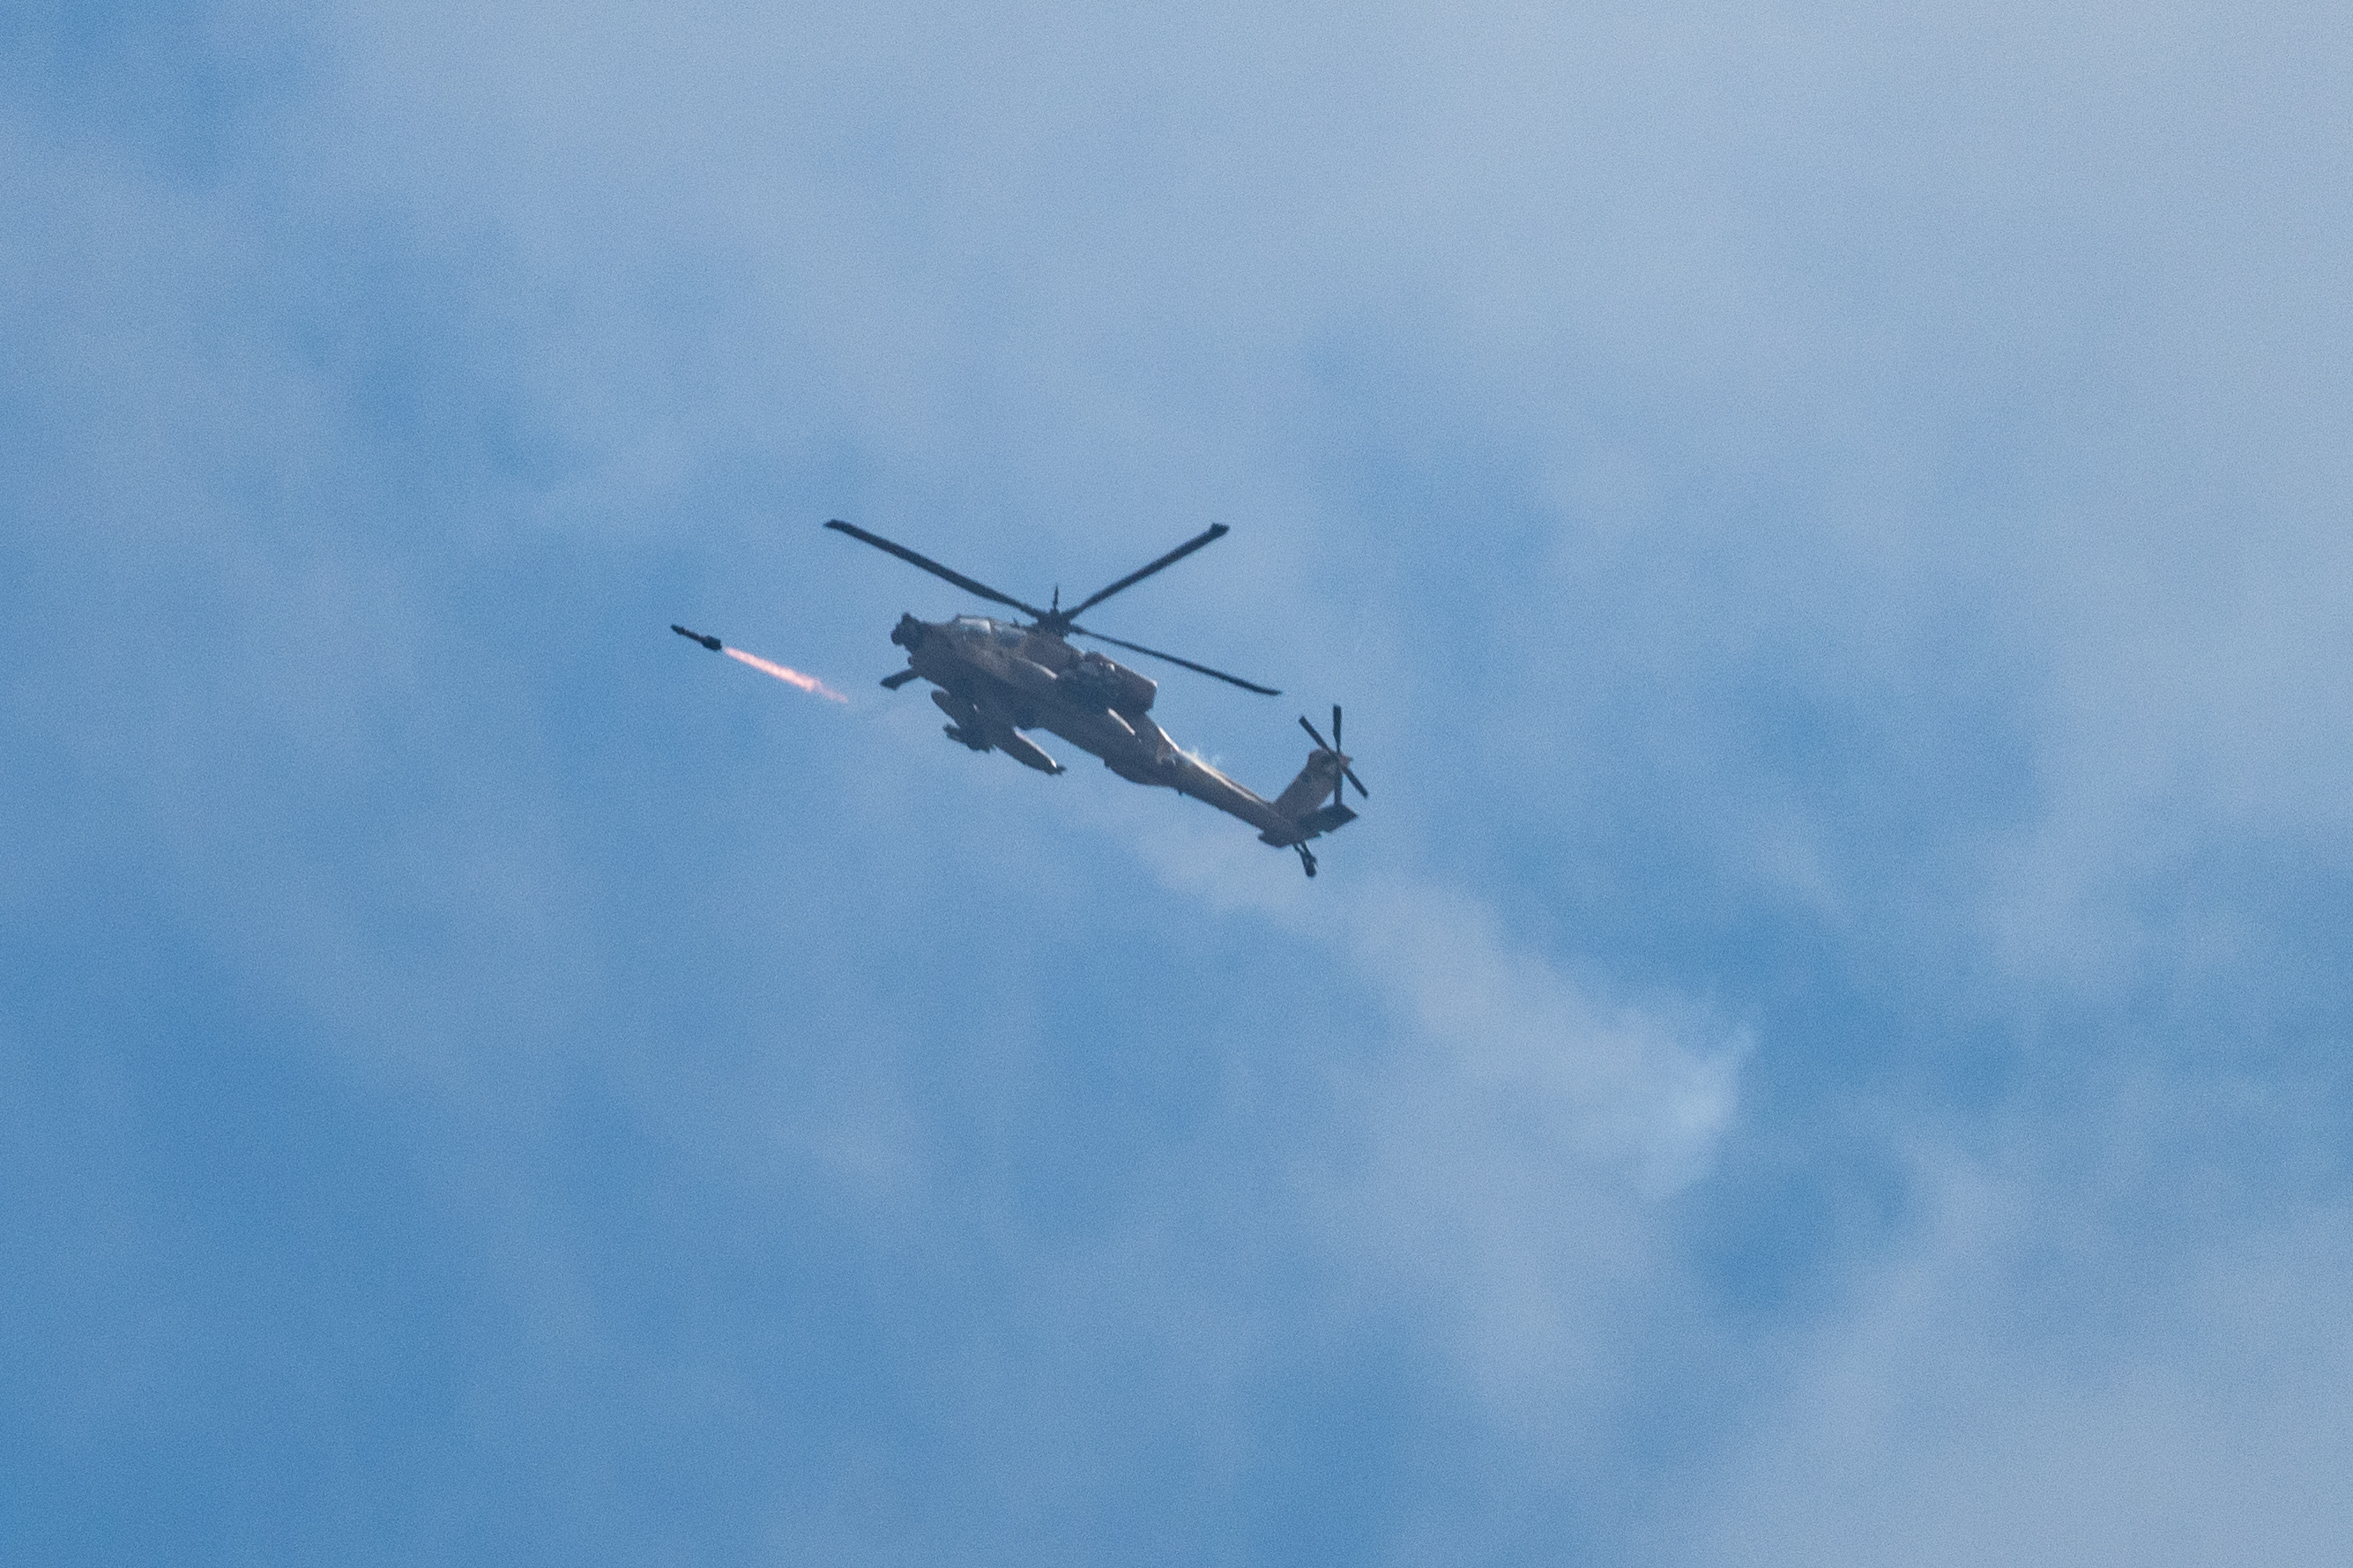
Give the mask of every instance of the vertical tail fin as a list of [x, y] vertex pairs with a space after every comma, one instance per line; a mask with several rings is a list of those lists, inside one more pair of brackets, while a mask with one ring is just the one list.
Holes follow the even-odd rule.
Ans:
[[1325, 834], [1355, 819], [1356, 812], [1335, 799], [1327, 802], [1325, 797], [1335, 794], [1345, 763], [1340, 754], [1320, 747], [1283, 793], [1272, 803], [1275, 810], [1293, 825], [1297, 837], [1294, 844]]
[[[1315, 875], [1315, 858], [1305, 847], [1306, 841], [1334, 830], [1355, 819], [1356, 814], [1343, 802], [1341, 786], [1344, 780], [1366, 793], [1349, 767], [1350, 758], [1340, 750], [1342, 711], [1336, 704], [1333, 710], [1333, 738], [1329, 743], [1303, 715], [1300, 725], [1317, 744], [1300, 773], [1271, 805], [1290, 826], [1287, 837], [1276, 827], [1261, 833], [1261, 839], [1271, 844], [1287, 844], [1298, 850], [1307, 876]], [[1332, 799], [1322, 803], [1327, 792]]]
[[1276, 811], [1288, 819], [1297, 821], [1312, 811], [1326, 797], [1332, 795], [1338, 782], [1340, 763], [1338, 754], [1320, 746], [1310, 757], [1301, 771], [1272, 804]]

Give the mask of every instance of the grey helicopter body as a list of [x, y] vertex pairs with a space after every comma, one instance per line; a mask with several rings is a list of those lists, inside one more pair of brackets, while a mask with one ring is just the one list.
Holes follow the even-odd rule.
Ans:
[[907, 652], [909, 666], [881, 682], [892, 690], [919, 679], [933, 684], [932, 700], [949, 719], [945, 734], [976, 752], [998, 751], [1043, 773], [1060, 774], [1064, 767], [1023, 731], [1044, 731], [1100, 759], [1114, 774], [1139, 784], [1166, 787], [1198, 799], [1254, 826], [1261, 842], [1295, 850], [1311, 878], [1317, 865], [1306, 844], [1356, 818], [1341, 798], [1343, 781], [1366, 793], [1339, 748], [1341, 710], [1334, 708], [1334, 739], [1328, 744], [1303, 717], [1299, 721], [1317, 744], [1299, 774], [1276, 798], [1265, 798], [1177, 745], [1150, 715], [1158, 683], [1097, 651], [1072, 647], [1071, 636], [1086, 637], [1159, 658], [1263, 695], [1279, 692], [1203, 665], [1088, 630], [1075, 624], [1077, 616], [1225, 534], [1219, 524], [1068, 610], [1027, 605], [881, 537], [837, 521], [825, 526], [868, 542], [984, 598], [1024, 612], [1030, 624], [969, 614], [934, 623], [903, 614], [890, 638]]

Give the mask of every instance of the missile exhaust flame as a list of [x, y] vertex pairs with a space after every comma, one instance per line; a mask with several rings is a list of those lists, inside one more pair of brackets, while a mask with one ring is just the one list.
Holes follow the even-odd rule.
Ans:
[[728, 657], [809, 693], [840, 703], [848, 703], [846, 697], [826, 686], [818, 679], [728, 645], [720, 649]]

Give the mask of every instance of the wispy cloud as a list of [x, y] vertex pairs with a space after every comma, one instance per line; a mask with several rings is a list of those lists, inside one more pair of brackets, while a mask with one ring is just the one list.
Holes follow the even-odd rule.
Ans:
[[[180, 1368], [269, 1363], [311, 1315], [248, 1293], [332, 1255], [267, 1234], [275, 1194], [359, 1194], [328, 1163], [223, 1188], [245, 1085], [327, 1076], [486, 1232], [491, 1279], [452, 1285], [452, 1327], [417, 1352], [511, 1426], [417, 1428], [491, 1529], [542, 1542], [589, 1489], [662, 1556], [736, 1557], [788, 1472], [877, 1560], [1052, 1558], [963, 1503], [1030, 1494], [1065, 1557], [1115, 1560], [1121, 1463], [1163, 1498], [1170, 1452], [1210, 1455], [1164, 1556], [1366, 1561], [1267, 1545], [1304, 1488], [1251, 1446], [1335, 1360], [1384, 1343], [1326, 1331], [1332, 1300], [1411, 1300], [1399, 1400], [1483, 1393], [1482, 1417], [1640, 1362], [1611, 1393], [1691, 1405], [1704, 1561], [2051, 1560], [2345, 1556], [2345, 986], [2347, 447], [2345, 26], [2327, 6], [1947, 10], [1925, 29], [1865, 8], [1210, 10], [1115, 16], [1082, 6], [609, 9], [332, 6], [289, 31], [266, 8], [185, 5], [18, 51], [0, 121], [7, 551], [11, 809], [18, 1000], [53, 996], [3, 1031], [32, 1091], [89, 1056], [137, 1084], [146, 1033], [233, 999], [190, 1044], [188, 1140], [159, 1142], [134, 1105], [27, 1146], [39, 1205], [130, 1182], [257, 1231], [253, 1252], [187, 1253], [205, 1353], [142, 1365], [151, 1428], [212, 1433], [233, 1404], [301, 1454], [244, 1471], [282, 1500], [353, 1435], [346, 1373], [223, 1393]], [[1394, 717], [1367, 821], [1332, 841], [1318, 881], [1187, 802], [950, 752], [926, 704], [873, 693], [888, 616], [948, 593], [835, 552], [817, 520], [922, 518], [917, 544], [1016, 591], [1108, 580], [1214, 517], [1247, 526], [1121, 611], [1124, 633]], [[1461, 1465], [1585, 1490], [1604, 1547], [1685, 1475], [1648, 1449], [1564, 1458], [1514, 1419], [1485, 1419]], [[1446, 1512], [1445, 1480], [1366, 1481], [1356, 1441], [1404, 1453], [1429, 1426], [1367, 1403], [1291, 1440], [1335, 1517]], [[862, 691], [852, 724], [637, 653], [707, 613]], [[1256, 746], [1221, 701], [1174, 691], [1185, 734]], [[110, 1434], [58, 1429], [59, 1520]], [[158, 1296], [127, 1266], [44, 1321]], [[2232, 1189], [2191, 1243], [2117, 1242]], [[1223, 1059], [1285, 1064], [1261, 1099], [1224, 1095]], [[2151, 1057], [2173, 1068], [2104, 1101], [2083, 1084]], [[2051, 1156], [2120, 1123], [2147, 1134], [2076, 1167]], [[221, 1451], [193, 1443], [149, 1474], [201, 1478]], [[709, 1478], [699, 1536], [667, 1464]], [[369, 1492], [319, 1530], [404, 1506]]]
[[2341, 1206], [2239, 1221], [2202, 1235], [2120, 1234], [2099, 1182], [2060, 1180], [2028, 1158], [1914, 1150], [1919, 1218], [1901, 1245], [1788, 1352], [1763, 1355], [1774, 1387], [1674, 1556], [1682, 1562], [1753, 1565], [2011, 1563], [2166, 1568], [2331, 1560], [2353, 1526], [2353, 1503], [2341, 1481], [2353, 1453], [2349, 1217]]
[[1143, 825], [1142, 811], [1171, 803], [1149, 798], [1118, 814], [1157, 875], [1226, 915], [1261, 919], [1289, 940], [1324, 946], [1394, 1024], [1388, 1038], [1332, 1055], [1333, 1041], [1301, 1042], [1331, 1056], [1345, 1146], [1301, 1173], [1303, 1193], [1359, 1263], [1409, 1279], [1455, 1319], [1474, 1375], [1494, 1393], [1533, 1397], [1618, 1352], [1598, 1331], [1600, 1307], [1651, 1273], [1660, 1228], [1651, 1205], [1702, 1176], [1736, 1113], [1738, 1070], [1751, 1039], [1688, 998], [1604, 999], [1599, 981], [1512, 936], [1494, 910], [1466, 892], [1408, 873], [1345, 867], [1350, 844], [1335, 838], [1325, 874], [1314, 882], [1224, 822]]

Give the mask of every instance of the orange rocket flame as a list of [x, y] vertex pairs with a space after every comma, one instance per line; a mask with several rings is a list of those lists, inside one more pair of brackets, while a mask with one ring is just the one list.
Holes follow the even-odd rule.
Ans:
[[841, 703], [847, 703], [847, 698], [827, 687], [817, 679], [730, 646], [722, 649], [728, 657], [806, 691]]

